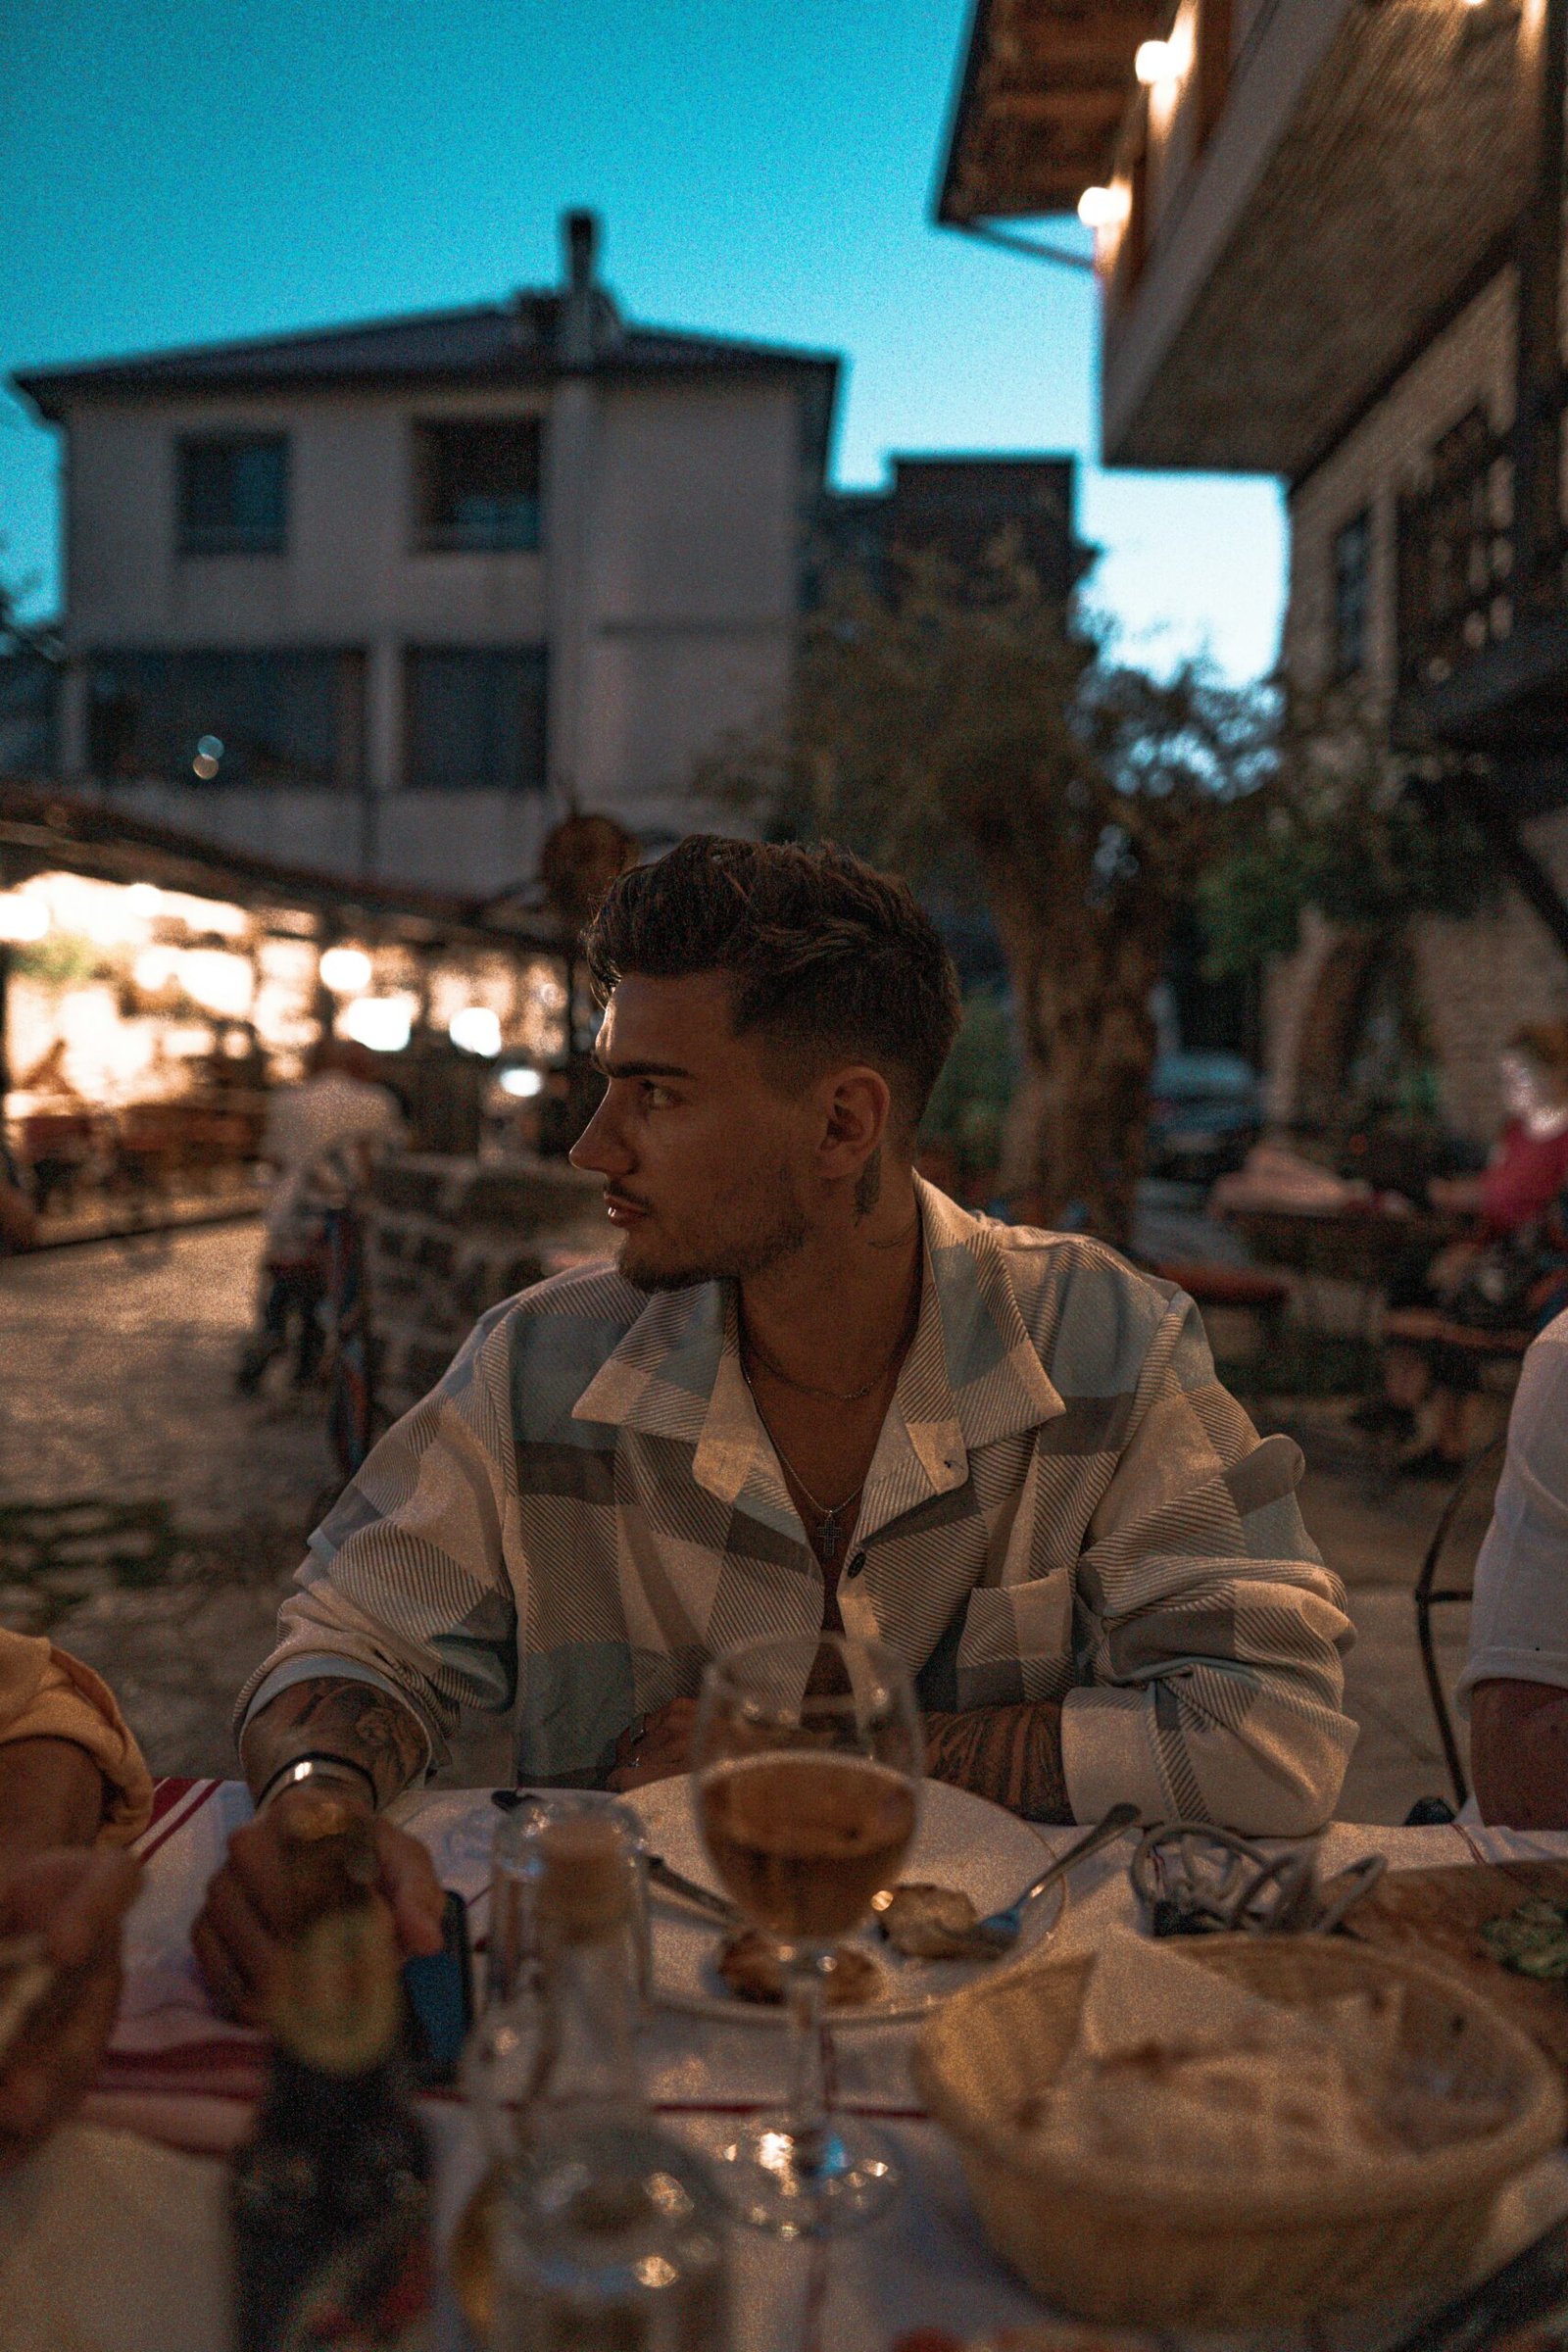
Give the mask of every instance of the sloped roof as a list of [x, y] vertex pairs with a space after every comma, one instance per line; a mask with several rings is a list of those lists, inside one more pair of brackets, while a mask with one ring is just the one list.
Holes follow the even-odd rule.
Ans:
[[172, 392], [263, 391], [271, 389], [427, 382], [535, 383], [572, 372], [634, 378], [721, 373], [816, 379], [830, 401], [839, 364], [834, 354], [621, 323], [608, 297], [595, 288], [588, 339], [568, 334], [569, 296], [523, 290], [509, 302], [297, 333], [21, 371], [12, 380], [43, 416], [58, 419], [67, 401], [83, 397], [112, 398]]

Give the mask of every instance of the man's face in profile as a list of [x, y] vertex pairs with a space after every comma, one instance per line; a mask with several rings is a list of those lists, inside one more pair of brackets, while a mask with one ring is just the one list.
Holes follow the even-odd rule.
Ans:
[[782, 1089], [777, 1066], [757, 1035], [733, 1035], [729, 981], [717, 972], [662, 980], [632, 973], [623, 977], [611, 996], [595, 1054], [609, 1083], [601, 1105], [569, 1155], [575, 1165], [604, 1175], [608, 1214], [621, 1237], [618, 1263], [627, 1280], [646, 1290], [679, 1288], [716, 1278], [753, 1277], [800, 1249], [808, 1236], [810, 1153], [816, 1119], [810, 1087], [793, 1096]]

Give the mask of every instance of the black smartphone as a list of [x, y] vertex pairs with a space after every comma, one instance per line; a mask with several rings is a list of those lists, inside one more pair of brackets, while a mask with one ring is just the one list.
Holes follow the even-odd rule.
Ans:
[[473, 2017], [472, 1962], [466, 1905], [460, 1894], [449, 1890], [444, 1901], [442, 1949], [438, 1954], [410, 1958], [402, 1971], [407, 2003], [409, 2048], [417, 2081], [422, 2087], [452, 2083]]

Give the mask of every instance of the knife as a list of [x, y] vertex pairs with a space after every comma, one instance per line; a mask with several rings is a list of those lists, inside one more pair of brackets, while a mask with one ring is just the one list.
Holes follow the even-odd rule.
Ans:
[[724, 1897], [678, 1872], [660, 1855], [651, 1854], [646, 1857], [647, 1872], [655, 1884], [700, 1908], [728, 1927], [734, 1928], [742, 1923], [738, 1908]]

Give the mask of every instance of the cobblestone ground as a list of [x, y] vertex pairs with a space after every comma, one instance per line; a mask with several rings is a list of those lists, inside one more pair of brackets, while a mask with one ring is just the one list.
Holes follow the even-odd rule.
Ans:
[[54, 1251], [0, 1264], [0, 1622], [22, 1631], [47, 1631], [112, 1681], [157, 1772], [232, 1771], [228, 1719], [238, 1685], [272, 1642], [277, 1603], [332, 1478], [320, 1392], [296, 1398], [285, 1386], [251, 1402], [235, 1396], [232, 1376], [255, 1298], [260, 1227], [246, 1223]]
[[[0, 1263], [0, 1622], [27, 1631], [49, 1630], [113, 1682], [158, 1772], [233, 1771], [228, 1724], [235, 1690], [272, 1642], [276, 1606], [334, 1481], [318, 1392], [296, 1399], [284, 1383], [253, 1402], [235, 1396], [232, 1374], [254, 1302], [259, 1227], [244, 1224], [64, 1250]], [[1345, 1425], [1343, 1401], [1304, 1405], [1261, 1399], [1259, 1418], [1298, 1437], [1310, 1464], [1302, 1504], [1321, 1550], [1348, 1583], [1358, 1639], [1348, 1665], [1348, 1704], [1362, 1731], [1340, 1810], [1343, 1818], [1395, 1823], [1418, 1796], [1445, 1792], [1446, 1776], [1417, 1658], [1410, 1592], [1444, 1498], [1442, 1488], [1390, 1481]], [[442, 1779], [476, 1786], [506, 1771], [506, 1727], [482, 1724], [464, 1736]], [[1456, 1529], [1445, 1582], [1466, 1581], [1491, 1504], [1483, 1494]], [[1456, 1607], [1439, 1620], [1440, 1650], [1449, 1688], [1463, 1655], [1468, 1610]]]

